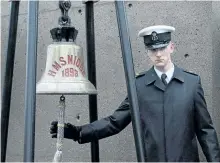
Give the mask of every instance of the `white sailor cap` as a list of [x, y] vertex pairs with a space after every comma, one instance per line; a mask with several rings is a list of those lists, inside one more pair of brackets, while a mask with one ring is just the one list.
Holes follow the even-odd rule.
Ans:
[[158, 25], [156, 26], [152, 26], [142, 29], [138, 34], [139, 37], [143, 37], [144, 39], [144, 43], [147, 49], [155, 49], [165, 47], [168, 45], [171, 40], [171, 33], [175, 31], [175, 28], [170, 26], [162, 25]]

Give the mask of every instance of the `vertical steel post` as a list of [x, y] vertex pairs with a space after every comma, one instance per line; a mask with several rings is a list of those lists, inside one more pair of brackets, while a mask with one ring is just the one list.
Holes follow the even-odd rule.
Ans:
[[117, 19], [118, 26], [120, 38], [122, 53], [124, 66], [126, 81], [127, 85], [128, 97], [130, 103], [131, 115], [132, 119], [134, 136], [136, 149], [137, 157], [138, 162], [145, 162], [144, 150], [142, 134], [140, 122], [140, 118], [139, 107], [138, 102], [136, 89], [135, 76], [133, 62], [131, 46], [129, 34], [128, 32], [127, 21], [125, 13], [124, 5], [124, 1], [115, 1], [115, 3]]
[[[87, 50], [87, 63], [88, 75], [88, 79], [96, 88], [96, 70], [95, 51], [95, 41], [94, 22], [94, 8], [93, 6], [94, 2], [92, 1], [87, 1], [86, 3], [85, 1], [86, 9], [85, 13], [86, 19], [86, 30]], [[97, 120], [98, 119], [97, 106], [97, 95], [89, 95], [89, 107], [90, 123]], [[99, 162], [99, 144], [98, 139], [97, 141], [91, 142], [91, 161], [94, 162]]]
[[24, 162], [34, 162], [35, 137], [35, 123], [36, 101], [36, 73], [37, 55], [37, 51], [38, 29], [38, 8], [39, 2], [38, 0], [34, 0], [32, 1], [28, 1], [28, 14], [27, 35], [27, 46], [28, 44], [26, 51], [27, 51], [26, 60], [26, 75], [25, 96], [25, 127], [24, 146]]
[[13, 1], [11, 2], [9, 27], [8, 42], [6, 60], [5, 64], [6, 63], [4, 71], [5, 71], [4, 76], [4, 81], [2, 98], [1, 115], [1, 162], [5, 162], [6, 158], [7, 143], [8, 131], [9, 120], [10, 110], [11, 95], [13, 78], [14, 63], [16, 44], [17, 29], [19, 10], [19, 5], [20, 1]]

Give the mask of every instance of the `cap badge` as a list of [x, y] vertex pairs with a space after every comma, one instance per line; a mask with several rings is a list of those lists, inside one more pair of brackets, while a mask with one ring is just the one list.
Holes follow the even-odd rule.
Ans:
[[156, 31], [152, 32], [151, 36], [152, 34], [152, 38], [150, 38], [154, 41], [157, 41], [158, 39], [157, 33], [155, 32]]

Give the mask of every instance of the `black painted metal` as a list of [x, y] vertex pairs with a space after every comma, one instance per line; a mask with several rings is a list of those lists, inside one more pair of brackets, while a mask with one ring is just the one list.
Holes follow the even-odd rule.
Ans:
[[130, 39], [128, 31], [127, 22], [124, 6], [124, 1], [115, 1], [116, 12], [117, 18], [118, 27], [119, 31], [120, 39], [121, 46], [123, 59], [125, 74], [127, 86], [128, 97], [130, 104], [131, 114], [133, 126], [133, 131], [134, 135], [135, 143], [137, 158], [138, 162], [145, 162], [145, 159], [143, 141], [141, 128], [140, 121], [140, 117], [139, 108], [136, 89], [135, 77], [133, 61], [132, 54]]
[[35, 144], [35, 133], [36, 101], [36, 73], [37, 57], [37, 53], [38, 31], [38, 11], [39, 1], [37, 0], [35, 1], [28, 1], [28, 19], [27, 30], [27, 34], [26, 65], [26, 74], [25, 95], [25, 123], [24, 144], [24, 154], [23, 158], [24, 162], [34, 162]]
[[10, 16], [9, 29], [8, 42], [6, 60], [4, 79], [3, 92], [2, 96], [1, 117], [1, 162], [5, 162], [6, 160], [7, 140], [8, 134], [8, 130], [10, 111], [11, 95], [12, 89], [13, 75], [14, 65], [15, 51], [16, 45], [17, 27], [18, 21], [19, 7], [20, 1], [11, 1]]
[[[88, 75], [88, 79], [96, 88], [96, 70], [95, 51], [95, 45], [94, 18], [94, 5], [93, 7], [94, 2], [92, 1], [87, 1], [85, 4], [86, 10], [85, 14], [86, 18], [86, 30], [87, 50], [87, 63]], [[96, 121], [98, 119], [97, 102], [97, 95], [89, 95], [89, 108], [90, 122]], [[91, 161], [94, 162], [99, 162], [99, 142], [97, 141], [93, 141], [95, 142], [91, 142]]]

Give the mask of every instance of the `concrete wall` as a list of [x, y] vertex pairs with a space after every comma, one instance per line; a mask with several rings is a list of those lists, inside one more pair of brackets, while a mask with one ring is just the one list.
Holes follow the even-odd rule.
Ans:
[[[177, 1], [152, 2], [148, 1], [129, 2], [125, 2], [128, 19], [135, 68], [136, 72], [141, 72], [151, 67], [150, 63], [145, 51], [142, 39], [137, 36], [139, 30], [147, 26], [158, 24], [172, 25], [177, 29], [172, 38], [176, 44], [176, 50], [173, 56], [174, 62], [181, 67], [193, 71], [201, 76], [206, 98], [210, 113], [213, 119], [220, 140], [220, 111], [219, 107], [220, 87], [219, 45], [220, 27], [220, 2], [203, 1], [199, 2], [187, 1], [189, 2]], [[126, 88], [120, 44], [114, 3], [106, 1], [95, 3], [95, 18], [96, 50], [98, 102], [98, 112], [99, 118], [105, 117], [113, 112], [124, 98], [126, 94]], [[20, 8], [17, 39], [15, 63], [10, 118], [7, 154], [7, 161], [23, 161], [24, 131], [24, 106], [26, 57], [27, 19], [27, 2], [22, 1]], [[57, 105], [59, 100], [59, 96], [37, 96], [36, 109], [36, 130], [35, 161], [51, 161], [55, 152], [55, 146], [56, 140], [51, 138], [49, 132], [50, 122], [56, 119], [57, 115]], [[47, 54], [47, 46], [53, 42], [50, 36], [49, 30], [57, 26], [58, 17], [61, 13], [56, 2], [48, 1], [40, 1], [39, 12], [37, 78], [37, 82], [44, 71]], [[136, 155], [131, 123], [127, 128], [117, 135], [101, 140], [100, 141], [100, 161], [136, 161]], [[87, 96], [66, 96], [66, 120], [76, 125], [81, 125], [89, 122], [89, 114]], [[69, 13], [72, 20], [72, 25], [76, 27], [79, 31], [76, 43], [83, 48], [86, 55], [85, 25], [85, 9], [81, 2], [74, 2]], [[70, 140], [64, 140], [64, 161], [90, 161], [90, 144], [79, 145], [79, 144]], [[1, 64], [3, 70], [7, 44], [9, 12], [9, 2], [1, 2], [2, 11], [1, 16], [2, 24], [1, 33], [2, 40], [1, 57], [2, 55]], [[201, 151], [200, 151], [202, 160], [205, 160]], [[75, 118], [79, 113], [80, 119]], [[185, 54], [189, 54], [187, 58]]]
[[220, 103], [219, 99], [220, 95], [220, 38], [219, 40], [220, 36], [220, 3], [218, 2], [213, 2], [212, 5], [212, 44], [213, 56], [212, 54], [213, 60], [213, 74], [212, 72], [213, 78], [213, 120], [216, 125], [216, 130], [217, 128], [218, 135], [220, 135]]

